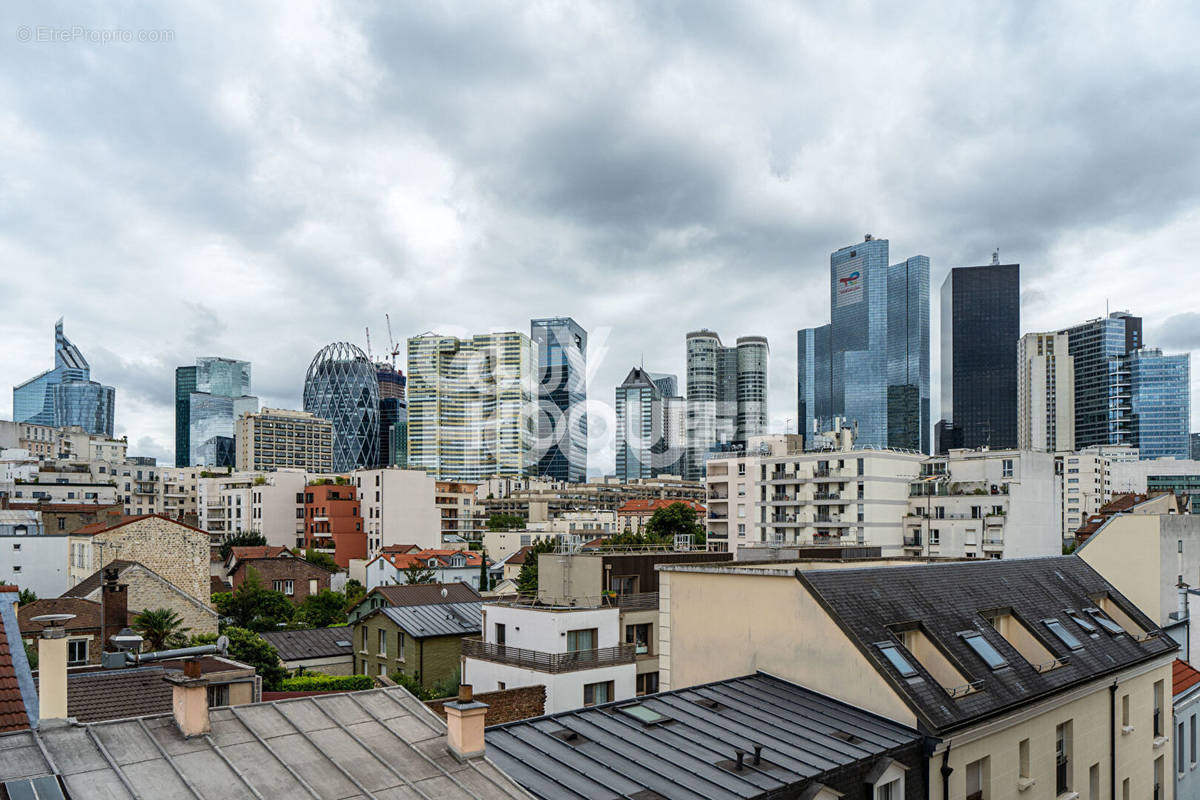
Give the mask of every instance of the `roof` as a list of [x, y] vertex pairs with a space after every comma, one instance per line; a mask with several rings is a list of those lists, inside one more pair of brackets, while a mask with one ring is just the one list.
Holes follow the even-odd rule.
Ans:
[[39, 512], [31, 509], [25, 510], [0, 509], [0, 524], [11, 524], [15, 525], [26, 524], [37, 524], [40, 520]]
[[185, 739], [171, 714], [87, 724], [61, 724], [0, 736], [0, 781], [59, 775], [72, 798], [124, 797], [129, 795], [166, 800], [201, 800], [243, 797], [346, 799], [425, 796], [448, 800], [526, 796], [519, 787], [485, 759], [460, 763], [445, 750], [446, 726], [403, 688], [394, 688], [266, 702], [211, 710], [212, 734]]
[[440, 636], [462, 636], [481, 633], [482, 627], [482, 601], [466, 603], [445, 603], [417, 606], [385, 607], [372, 612], [382, 614], [402, 628], [407, 633], [414, 638], [424, 638]]
[[117, 559], [111, 561], [103, 568], [93, 573], [60, 595], [61, 598], [85, 598], [103, 587], [103, 570], [110, 568], [116, 568], [119, 575], [124, 573], [127, 569], [138, 564], [138, 562]]
[[1200, 672], [1184, 661], [1180, 659], [1176, 659], [1173, 663], [1173, 695], [1179, 695], [1200, 683]]
[[[378, 594], [382, 596], [390, 606], [430, 605], [444, 603], [475, 602], [481, 599], [480, 594], [470, 585], [460, 582], [445, 583], [414, 584], [378, 586], [370, 591], [367, 596]], [[442, 598], [441, 593], [444, 588], [447, 597]]]
[[31, 620], [34, 616], [49, 614], [74, 614], [75, 618], [65, 622], [63, 627], [67, 630], [100, 629], [101, 625], [101, 605], [97, 602], [75, 597], [61, 597], [59, 598], [43, 598], [20, 606], [18, 613], [20, 631], [24, 633], [39, 633], [43, 626]]
[[515, 566], [524, 565], [533, 548], [532, 544], [522, 547], [501, 560], [502, 564]]
[[659, 509], [668, 507], [677, 503], [681, 503], [699, 512], [706, 510], [703, 505], [692, 500], [677, 498], [659, 498], [657, 499], [632, 499], [625, 502], [618, 510], [617, 514], [651, 513]]
[[461, 554], [466, 559], [465, 567], [479, 567], [483, 562], [483, 557], [481, 553], [468, 550], [444, 549], [427, 549], [416, 552], [408, 553], [382, 552], [369, 563], [382, 559], [399, 569], [405, 569], [415, 566], [425, 566], [432, 560], [443, 562], [455, 555]]
[[[933, 731], [946, 732], [1000, 714], [1014, 704], [1024, 704], [1176, 651], [1177, 645], [1157, 629], [1156, 625], [1083, 560], [1073, 556], [975, 561], [850, 569], [795, 571], [796, 578], [810, 591], [847, 636], [908, 705]], [[975, 691], [953, 697], [903, 646], [900, 631], [918, 624], [922, 632], [936, 643]], [[1039, 673], [983, 616], [984, 611], [1006, 610], [1019, 619], [1054, 657], [1067, 659], [1063, 665]], [[1098, 629], [1092, 634], [1067, 617], [1066, 611], [1095, 607], [1105, 598], [1145, 631], [1156, 634], [1141, 641], [1128, 634], [1112, 635]], [[1008, 663], [993, 671], [960, 634], [977, 631]], [[884, 655], [880, 643], [894, 644], [912, 663], [915, 673], [906, 679]], [[1082, 646], [1074, 651], [1055, 638], [1040, 621], [1054, 617]]]
[[[485, 732], [489, 758], [537, 797], [552, 799], [629, 797], [714, 798], [796, 797], [803, 788], [822, 782], [826, 775], [856, 764], [873, 765], [891, 760], [887, 754], [920, 741], [923, 737], [915, 730], [777, 678], [761, 673], [492, 727]], [[624, 708], [661, 714], [665, 719], [649, 723], [630, 716]], [[736, 750], [747, 751], [747, 768], [739, 773], [733, 769]], [[769, 766], [750, 767], [754, 745], [762, 745], [761, 757]]]
[[262, 632], [261, 636], [276, 649], [281, 660], [288, 661], [351, 655], [353, 651], [351, 640], [353, 632], [349, 627], [336, 627]]
[[0, 585], [0, 621], [3, 625], [4, 636], [0, 636], [0, 733], [28, 728], [31, 720], [36, 721], [39, 716], [37, 695], [19, 628], [14, 606], [17, 600], [18, 590], [16, 586]]
[[413, 544], [394, 544], [392, 545], [387, 545], [382, 547], [379, 552], [410, 553], [420, 551], [421, 548], [417, 545]]
[[230, 549], [230, 556], [239, 560], [263, 558], [275, 558], [280, 556], [285, 553], [290, 557], [292, 556], [291, 552], [285, 547], [279, 546], [235, 546]]
[[127, 515], [116, 517], [112, 520], [93, 523], [83, 526], [74, 532], [74, 534], [84, 535], [101, 533], [143, 520], [156, 517], [196, 532], [202, 533], [208, 536], [207, 532], [162, 514], [147, 514], [145, 515]]

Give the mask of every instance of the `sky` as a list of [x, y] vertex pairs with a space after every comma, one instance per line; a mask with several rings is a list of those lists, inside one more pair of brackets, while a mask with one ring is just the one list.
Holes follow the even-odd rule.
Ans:
[[[298, 408], [307, 363], [330, 340], [387, 350], [386, 312], [398, 342], [427, 330], [456, 335], [528, 328], [531, 317], [571, 315], [590, 331], [591, 471], [612, 471], [611, 410], [615, 388], [633, 365], [683, 376], [685, 332], [707, 326], [724, 338], [765, 334], [771, 345], [769, 414], [774, 431], [795, 426], [796, 330], [829, 321], [829, 253], [868, 234], [889, 239], [892, 262], [920, 253], [932, 259], [934, 420], [938, 403], [937, 293], [950, 267], [990, 263], [992, 251], [1022, 267], [1022, 331], [1053, 330], [1123, 308], [1144, 317], [1146, 344], [1174, 352], [1200, 350], [1196, 253], [1200, 251], [1200, 11], [1184, 3], [932, 3], [472, 2], [454, 3], [113, 3], [99, 9], [75, 3], [12, 2], [0, 11], [0, 200], [0, 386], [13, 386], [51, 366], [56, 318], [92, 364], [92, 378], [117, 387], [116, 432], [129, 437], [131, 453], [173, 461], [173, 369], [208, 354], [252, 361], [254, 392], [271, 407]], [[11, 418], [12, 392], [0, 391], [0, 418]]]

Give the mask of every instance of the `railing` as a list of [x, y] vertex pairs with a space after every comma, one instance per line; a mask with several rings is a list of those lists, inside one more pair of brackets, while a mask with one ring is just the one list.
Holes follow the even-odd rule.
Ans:
[[903, 538], [903, 546], [908, 547], [922, 547], [922, 537], [919, 535], [905, 535]]
[[477, 637], [462, 639], [462, 652], [465, 657], [506, 664], [549, 673], [563, 673], [633, 663], [636, 655], [635, 645], [626, 643], [611, 647], [560, 653], [551, 653], [486, 642]]
[[825, 500], [840, 500], [841, 496], [840, 493], [834, 492], [816, 492], [814, 495], [814, 500], [818, 501]]
[[983, 546], [1003, 546], [1004, 542], [1004, 537], [984, 537], [982, 541]]
[[728, 518], [728, 514], [724, 514], [712, 511], [710, 511], [707, 518], [714, 520], [724, 520]]
[[608, 595], [604, 598], [604, 603], [628, 610], [645, 609], [659, 609], [659, 594], [655, 592], [645, 592], [643, 593]]

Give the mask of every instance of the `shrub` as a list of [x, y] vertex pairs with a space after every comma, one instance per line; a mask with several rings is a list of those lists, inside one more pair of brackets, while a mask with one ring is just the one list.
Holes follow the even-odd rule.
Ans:
[[374, 687], [374, 683], [371, 677], [364, 675], [339, 676], [315, 674], [311, 674], [302, 676], [286, 678], [281, 682], [281, 691], [354, 691], [370, 689]]

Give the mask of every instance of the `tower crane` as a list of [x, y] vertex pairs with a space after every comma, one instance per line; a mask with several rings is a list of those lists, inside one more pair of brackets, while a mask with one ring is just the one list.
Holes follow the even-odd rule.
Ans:
[[396, 363], [396, 359], [400, 351], [398, 346], [393, 337], [389, 314], [385, 313], [385, 317], [387, 324], [388, 337], [389, 339], [391, 362], [393, 369], [395, 369]]

